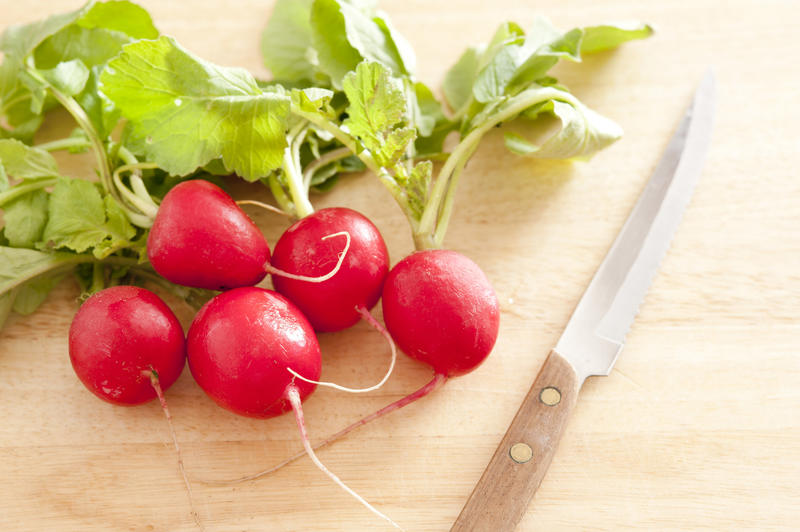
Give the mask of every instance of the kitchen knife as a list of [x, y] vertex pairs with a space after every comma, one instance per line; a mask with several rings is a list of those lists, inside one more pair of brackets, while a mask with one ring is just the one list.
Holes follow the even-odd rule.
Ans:
[[624, 345], [624, 339], [674, 234], [700, 174], [710, 142], [714, 110], [715, 86], [713, 74], [709, 70], [696, 90], [693, 101], [669, 143], [663, 156], [612, 246], [578, 304], [555, 348], [551, 351], [499, 446], [452, 528], [451, 532], [494, 532], [513, 531], [523, 516], [552, 459], [570, 413], [575, 406], [579, 390], [587, 377], [608, 375]]

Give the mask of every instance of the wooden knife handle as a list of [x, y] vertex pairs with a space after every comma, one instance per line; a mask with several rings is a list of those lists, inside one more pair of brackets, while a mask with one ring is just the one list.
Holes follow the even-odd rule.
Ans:
[[546, 360], [503, 439], [450, 531], [453, 532], [512, 532], [522, 518], [535, 492], [539, 486], [551, 462], [568, 418], [574, 407], [580, 386], [572, 365], [553, 349]]

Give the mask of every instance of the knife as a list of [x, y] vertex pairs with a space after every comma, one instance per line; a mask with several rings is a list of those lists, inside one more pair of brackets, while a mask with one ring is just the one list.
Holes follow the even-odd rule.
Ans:
[[555, 347], [549, 354], [508, 430], [453, 526], [450, 532], [511, 532], [522, 518], [552, 459], [568, 418], [576, 403], [579, 391], [587, 376], [608, 376], [624, 344], [624, 340], [689, 201], [709, 147], [714, 113], [715, 85], [713, 73], [709, 70], [700, 82], [693, 99], [655, 170], [616, 239], [583, 295]]

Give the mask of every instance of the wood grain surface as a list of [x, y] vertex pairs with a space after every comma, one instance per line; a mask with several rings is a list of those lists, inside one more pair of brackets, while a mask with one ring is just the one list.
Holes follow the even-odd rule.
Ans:
[[[449, 382], [430, 396], [320, 452], [321, 460], [368, 500], [410, 531], [444, 531], [454, 522], [585, 287], [648, 178], [704, 69], [713, 64], [720, 85], [716, 127], [705, 173], [611, 376], [587, 380], [552, 464], [518, 530], [796, 530], [800, 521], [800, 235], [800, 113], [796, 31], [800, 24], [800, 6], [792, 0], [571, 1], [515, 0], [390, 0], [380, 4], [417, 50], [419, 78], [436, 87], [465, 46], [488, 39], [498, 23], [511, 19], [525, 25], [541, 13], [561, 28], [636, 17], [656, 25], [656, 37], [557, 68], [557, 76], [589, 105], [623, 125], [626, 137], [586, 165], [524, 160], [505, 151], [499, 133], [486, 138], [464, 174], [445, 245], [469, 255], [488, 273], [502, 303], [501, 332], [495, 351], [476, 372]], [[65, 280], [32, 317], [12, 316], [0, 336], [0, 531], [190, 531], [194, 528], [162, 413], [155, 403], [131, 409], [98, 402], [75, 378], [67, 357], [67, 328], [76, 309], [77, 286]], [[384, 524], [330, 482], [306, 458], [267, 478], [229, 488], [194, 484], [201, 518], [209, 531], [331, 531], [384, 530]], [[264, 421], [239, 418], [213, 405], [186, 372], [167, 393], [190, 476], [219, 479], [244, 475], [272, 465], [301, 448], [291, 416]], [[220, 64], [244, 66], [262, 76], [258, 38], [272, 7], [271, 1], [143, 0], [159, 28], [199, 55]], [[357, 397], [321, 389], [305, 403], [311, 438], [320, 438], [428, 382], [431, 370], [403, 357], [392, 380], [379, 392]], [[362, 324], [346, 332], [321, 336], [325, 380], [356, 384], [376, 381], [385, 369], [386, 348], [381, 337]], [[316, 206], [347, 205], [369, 215], [384, 233], [394, 262], [412, 249], [410, 232], [386, 190], [370, 175], [346, 179], [330, 193], [312, 198]], [[0, 1], [0, 25], [6, 26], [79, 6], [77, 0]], [[91, 176], [91, 157], [61, 158], [65, 173]], [[268, 214], [252, 213], [272, 243], [285, 223]], [[74, 126], [63, 115], [48, 124], [41, 141], [68, 133]], [[266, 199], [259, 187], [238, 186], [236, 195]], [[190, 312], [171, 301], [186, 325]]]

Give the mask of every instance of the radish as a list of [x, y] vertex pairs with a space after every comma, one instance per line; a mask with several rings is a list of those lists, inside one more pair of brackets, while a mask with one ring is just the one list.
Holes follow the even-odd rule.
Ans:
[[83, 384], [98, 397], [113, 404], [130, 406], [147, 402], [157, 397], [157, 391], [151, 383], [150, 375], [155, 374], [160, 388], [165, 391], [177, 380], [185, 364], [185, 341], [181, 326], [174, 314], [158, 296], [145, 289], [132, 286], [116, 286], [97, 292], [84, 302], [72, 321], [69, 333], [69, 352], [73, 368]]
[[[169, 191], [160, 206], [148, 239], [148, 256], [153, 266], [162, 276], [175, 283], [205, 288], [223, 289], [257, 284], [269, 272], [273, 274], [273, 283], [312, 317], [312, 322], [323, 330], [337, 330], [354, 324], [361, 317], [380, 330], [381, 326], [368, 314], [368, 309], [376, 304], [388, 269], [388, 251], [376, 227], [358, 212], [342, 208], [323, 209], [294, 224], [280, 238], [271, 265], [269, 248], [259, 229], [228, 194], [209, 181], [191, 180], [179, 184]], [[392, 353], [391, 364], [384, 377], [378, 384], [365, 388], [348, 388], [332, 383], [318, 383], [314, 377], [292, 367], [292, 372], [298, 379], [355, 393], [367, 392], [381, 387], [392, 373], [396, 358], [394, 345], [386, 334]], [[287, 268], [302, 274], [286, 273]], [[340, 241], [339, 236], [345, 236], [344, 247]], [[261, 206], [259, 202], [245, 201]]]
[[[336, 441], [355, 429], [430, 394], [450, 378], [466, 374], [477, 368], [489, 355], [496, 341], [499, 330], [499, 304], [495, 293], [485, 275], [475, 263], [456, 251], [435, 249], [414, 252], [395, 265], [387, 277], [382, 292], [382, 304], [385, 323], [393, 338], [406, 354], [432, 367], [434, 371], [434, 377], [418, 390], [355, 422], [312, 447], [318, 449]], [[299, 452], [269, 469], [233, 480], [202, 480], [210, 484], [228, 485], [256, 479], [272, 473], [303, 456], [304, 452]]]
[[281, 271], [271, 266], [269, 247], [260, 230], [227, 193], [212, 183], [198, 179], [183, 182], [172, 188], [165, 196], [159, 207], [146, 243], [148, 259], [158, 273], [171, 282], [187, 286], [216, 290], [255, 285], [270, 273], [309, 282], [321, 282], [335, 274], [349, 247], [350, 236], [343, 232], [321, 235], [320, 240], [343, 235], [347, 240], [343, 247], [337, 238], [335, 254], [339, 256], [339, 263], [335, 263], [332, 270], [324, 275], [312, 278]]
[[392, 337], [407, 355], [431, 366], [437, 374], [446, 377], [463, 375], [473, 370], [485, 360], [494, 346], [499, 330], [499, 307], [496, 295], [485, 275], [475, 263], [465, 256], [454, 251], [433, 249], [412, 253], [393, 268], [384, 285], [382, 303], [384, 320]]
[[143, 288], [131, 286], [115, 286], [99, 291], [86, 300], [73, 318], [69, 333], [69, 355], [74, 370], [85, 387], [99, 398], [115, 405], [130, 406], [142, 404], [157, 398], [166, 417], [177, 456], [179, 469], [186, 488], [193, 517], [198, 526], [203, 529], [193, 501], [191, 488], [187, 477], [171, 416], [163, 391], [169, 388], [180, 376], [186, 361], [185, 337], [180, 323], [166, 304], [155, 294]]
[[325, 281], [313, 285], [288, 278], [273, 278], [275, 290], [290, 299], [303, 312], [317, 332], [332, 332], [342, 330], [356, 324], [361, 317], [357, 308], [369, 310], [378, 302], [385, 278], [389, 270], [389, 256], [384, 240], [376, 227], [365, 217], [356, 211], [346, 208], [325, 208], [298, 221], [286, 230], [275, 245], [271, 262], [273, 266], [283, 270], [297, 272], [307, 276], [319, 276], [329, 271], [335, 266], [339, 243], [332, 241], [321, 244], [320, 239], [333, 232], [346, 231], [351, 236], [351, 245], [348, 254], [336, 275]]
[[311, 325], [296, 306], [278, 293], [257, 287], [242, 287], [220, 294], [207, 303], [198, 313], [189, 330], [187, 348], [190, 369], [200, 387], [219, 405], [237, 414], [258, 418], [269, 418], [293, 409], [305, 450], [317, 467], [374, 513], [399, 528], [393, 521], [381, 513], [348, 487], [319, 461], [309, 443], [301, 402], [314, 391], [316, 384], [299, 381], [287, 370], [292, 369], [315, 379], [320, 378], [321, 358], [319, 345]]

